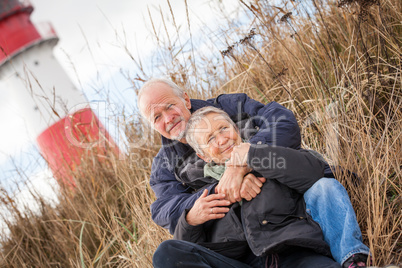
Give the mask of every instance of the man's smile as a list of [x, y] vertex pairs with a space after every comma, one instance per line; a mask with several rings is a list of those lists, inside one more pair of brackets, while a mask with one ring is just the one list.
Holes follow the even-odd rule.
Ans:
[[178, 118], [177, 121], [178, 122], [175, 122], [169, 125], [168, 126], [166, 130], [170, 135], [170, 132], [178, 126], [183, 120], [182, 118]]

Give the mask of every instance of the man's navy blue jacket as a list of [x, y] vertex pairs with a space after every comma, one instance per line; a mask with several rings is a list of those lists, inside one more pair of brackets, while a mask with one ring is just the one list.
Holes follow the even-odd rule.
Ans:
[[[250, 98], [245, 94], [223, 94], [214, 99], [204, 100], [191, 99], [191, 113], [205, 106], [214, 106], [223, 110], [231, 116], [240, 116], [245, 113], [252, 117], [257, 128], [258, 132], [250, 139], [250, 143], [257, 144], [264, 144], [300, 149], [301, 139], [300, 130], [296, 118], [292, 112], [276, 102], [271, 102], [265, 105]], [[181, 183], [177, 178], [173, 170], [183, 155], [194, 150], [188, 145], [162, 137], [162, 147], [153, 161], [150, 182], [151, 187], [155, 193], [157, 199], [151, 206], [152, 219], [159, 225], [168, 229], [173, 234], [178, 221], [184, 210], [192, 207], [197, 198], [201, 195], [202, 191], [197, 191], [195, 194], [192, 189]], [[207, 187], [211, 192], [216, 185], [211, 185]]]

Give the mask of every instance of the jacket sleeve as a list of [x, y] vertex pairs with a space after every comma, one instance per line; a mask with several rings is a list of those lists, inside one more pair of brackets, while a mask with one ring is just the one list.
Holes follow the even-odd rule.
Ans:
[[206, 240], [206, 235], [204, 231], [204, 226], [203, 224], [195, 226], [190, 225], [186, 220], [186, 216], [189, 210], [186, 209], [182, 214], [179, 219], [174, 233], [174, 239], [187, 241], [189, 242], [196, 243], [205, 242]]
[[250, 139], [250, 143], [256, 144], [259, 143], [296, 149], [300, 149], [301, 141], [300, 129], [293, 112], [276, 102], [271, 102], [265, 105], [257, 101], [250, 98], [244, 93], [238, 94], [222, 94], [215, 99], [215, 103], [219, 106], [231, 116], [241, 115], [241, 113], [247, 113], [253, 120], [255, 125], [260, 130]]
[[[160, 151], [153, 161], [151, 172], [150, 185], [155, 194], [157, 199], [151, 206], [151, 212], [153, 221], [161, 227], [169, 229], [170, 233], [173, 234], [178, 220], [183, 211], [192, 207], [194, 203], [202, 193], [202, 191], [200, 191], [193, 193], [175, 178], [173, 172], [169, 170], [163, 156], [162, 152]], [[215, 185], [210, 185], [206, 188], [211, 192]]]
[[247, 164], [254, 170], [259, 173], [264, 177], [268, 179], [275, 179], [300, 193], [304, 193], [306, 191], [317, 181], [324, 176], [324, 171], [325, 163], [307, 151], [305, 150], [297, 150], [281, 147], [274, 147], [266, 145], [252, 145], [248, 153]]

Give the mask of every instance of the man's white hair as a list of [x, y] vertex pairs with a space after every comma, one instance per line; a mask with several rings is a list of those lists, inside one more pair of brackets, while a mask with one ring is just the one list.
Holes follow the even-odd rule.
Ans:
[[220, 118], [225, 120], [231, 124], [236, 130], [238, 129], [236, 125], [226, 112], [222, 110], [212, 106], [208, 106], [200, 109], [194, 112], [191, 116], [186, 126], [185, 137], [188, 144], [194, 149], [196, 153], [203, 156], [205, 155], [202, 149], [200, 144], [197, 141], [195, 137], [197, 124], [198, 125], [208, 114], [213, 113], [215, 113], [220, 116]]
[[184, 95], [184, 90], [181, 88], [179, 86], [169, 79], [165, 78], [153, 78], [144, 83], [143, 85], [139, 91], [137, 100], [137, 104], [140, 110], [141, 115], [142, 114], [142, 110], [140, 106], [141, 100], [142, 95], [149, 89], [154, 85], [160, 83], [164, 84], [168, 86], [172, 89], [174, 94], [180, 98], [185, 102]]

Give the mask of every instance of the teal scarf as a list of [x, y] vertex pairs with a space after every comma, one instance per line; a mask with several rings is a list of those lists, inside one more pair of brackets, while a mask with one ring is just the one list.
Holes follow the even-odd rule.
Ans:
[[218, 165], [214, 163], [207, 163], [204, 167], [204, 175], [205, 177], [209, 176], [214, 178], [219, 181], [221, 178], [226, 168], [225, 165]]

